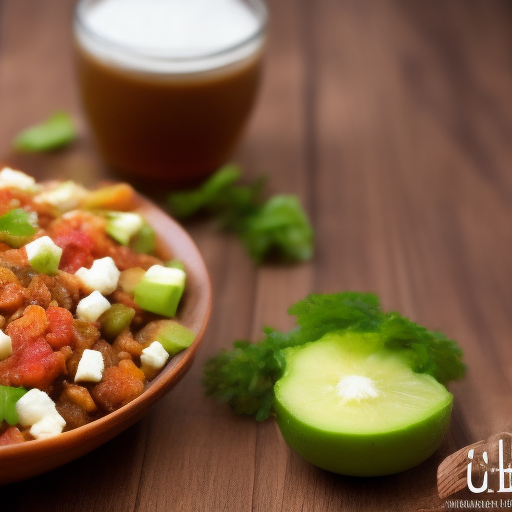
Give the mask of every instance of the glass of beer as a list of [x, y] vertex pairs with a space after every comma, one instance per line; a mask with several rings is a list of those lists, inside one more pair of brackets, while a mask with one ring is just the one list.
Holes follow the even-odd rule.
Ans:
[[84, 109], [101, 154], [110, 167], [134, 179], [162, 181], [179, 185], [195, 182], [208, 175], [227, 161], [235, 148], [254, 102], [260, 80], [268, 11], [261, 0], [80, 0], [77, 5], [74, 25], [79, 84]]

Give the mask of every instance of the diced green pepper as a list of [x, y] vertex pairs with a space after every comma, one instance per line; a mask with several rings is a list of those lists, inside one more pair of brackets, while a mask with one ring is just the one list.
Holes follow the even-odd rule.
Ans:
[[156, 247], [156, 237], [155, 233], [153, 229], [149, 224], [145, 223], [138, 232], [133, 238], [130, 245], [131, 249], [137, 253], [146, 254], [150, 254], [154, 252]]
[[134, 309], [122, 304], [114, 304], [104, 313], [103, 313], [99, 319], [103, 336], [108, 339], [113, 339], [119, 335], [124, 329], [128, 328], [135, 315], [135, 311]]
[[161, 326], [156, 335], [155, 340], [160, 342], [165, 349], [170, 355], [172, 357], [192, 344], [196, 336], [194, 332], [184, 326], [173, 320], [167, 321]]
[[17, 402], [27, 391], [23, 388], [18, 388], [6, 386], [0, 386], [0, 425], [4, 419], [10, 426], [18, 424], [18, 417], [15, 406]]
[[22, 209], [14, 209], [0, 217], [0, 241], [14, 248], [18, 248], [25, 244], [37, 230], [37, 214], [34, 212], [28, 212]]
[[144, 310], [168, 317], [173, 317], [176, 313], [177, 308], [185, 287], [185, 272], [176, 268], [169, 268], [159, 265], [153, 265], [146, 273], [134, 291], [134, 301]]

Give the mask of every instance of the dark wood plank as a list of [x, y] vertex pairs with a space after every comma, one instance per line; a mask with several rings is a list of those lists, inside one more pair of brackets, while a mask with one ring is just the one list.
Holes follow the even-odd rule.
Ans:
[[[436, 468], [443, 458], [461, 447], [510, 428], [512, 373], [511, 319], [512, 293], [512, 210], [512, 68], [510, 61], [512, 8], [507, 0], [432, 2], [359, 0], [272, 0], [266, 74], [260, 100], [237, 156], [251, 178], [267, 172], [270, 191], [298, 193], [315, 222], [318, 249], [312, 263], [290, 267], [268, 266], [255, 269], [236, 241], [199, 222], [186, 225], [203, 253], [216, 291], [211, 324], [195, 365], [180, 384], [143, 421], [95, 452], [54, 472], [2, 489], [7, 503], [13, 511], [191, 511], [407, 511], [440, 507], [436, 492]], [[204, 361], [237, 338], [259, 338], [263, 324], [287, 330], [293, 323], [285, 309], [310, 291], [329, 292], [348, 289], [376, 291], [386, 308], [399, 310], [422, 323], [442, 330], [462, 343], [470, 369], [466, 380], [451, 387], [456, 400], [450, 433], [440, 450], [427, 462], [403, 474], [383, 478], [361, 479], [337, 476], [312, 467], [288, 449], [272, 419], [261, 424], [236, 416], [203, 396], [200, 381]], [[112, 176], [97, 157], [79, 106], [73, 76], [70, 21], [73, 4], [66, 0], [0, 0], [0, 155], [43, 177], [74, 177], [87, 183]], [[19, 129], [41, 119], [59, 107], [73, 112], [81, 138], [71, 149], [49, 156], [22, 157], [10, 154], [10, 142]]]

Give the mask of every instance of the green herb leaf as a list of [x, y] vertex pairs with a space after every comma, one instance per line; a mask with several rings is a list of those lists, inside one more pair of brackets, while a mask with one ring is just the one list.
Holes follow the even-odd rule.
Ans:
[[75, 130], [70, 115], [63, 110], [54, 114], [42, 123], [33, 126], [21, 132], [15, 139], [13, 145], [16, 150], [28, 152], [41, 152], [53, 150], [64, 146], [72, 142], [76, 137]]
[[453, 380], [459, 380], [465, 375], [466, 367], [462, 362], [462, 351], [455, 341], [447, 338], [444, 334], [434, 331], [430, 331], [395, 312], [389, 312], [382, 323], [379, 330], [383, 338], [385, 347], [394, 350], [407, 349], [407, 354], [412, 368], [415, 372], [430, 374], [440, 382], [445, 384]]
[[278, 254], [284, 259], [296, 261], [306, 261], [312, 257], [313, 249], [313, 231], [306, 215], [296, 197], [291, 195], [277, 195], [268, 200], [258, 211], [248, 217], [239, 232], [240, 237], [246, 246], [251, 256], [256, 262], [260, 262], [267, 256], [274, 252]]
[[17, 388], [5, 386], [0, 386], [0, 425], [4, 420], [12, 426], [18, 424], [18, 417], [15, 406], [16, 402], [28, 391], [23, 388]]
[[254, 344], [244, 341], [236, 341], [232, 351], [224, 350], [217, 356], [209, 360], [205, 365], [203, 383], [206, 393], [231, 406], [237, 414], [251, 414], [258, 420], [264, 420], [271, 414], [274, 397], [274, 385], [284, 373], [285, 360], [282, 349], [317, 341], [328, 333], [352, 331], [364, 333], [376, 333], [380, 335], [376, 348], [397, 351], [397, 357], [403, 358], [415, 372], [429, 374], [444, 384], [463, 377], [467, 368], [462, 361], [462, 351], [456, 342], [437, 332], [430, 331], [395, 312], [385, 313], [381, 310], [378, 297], [367, 293], [345, 292], [344, 293], [311, 295], [291, 307], [288, 312], [297, 316], [297, 327], [286, 333], [266, 328], [264, 340]]
[[288, 313], [297, 317], [297, 323], [301, 328], [300, 335], [304, 343], [317, 340], [327, 333], [346, 330], [354, 330], [360, 332], [373, 332], [377, 330], [383, 319], [384, 315], [381, 310], [379, 298], [373, 293], [343, 292], [334, 294], [312, 294], [290, 307]]
[[284, 334], [267, 328], [265, 332], [265, 340], [255, 344], [241, 340], [234, 342], [234, 349], [230, 351], [223, 350], [219, 355], [208, 360], [204, 368], [204, 377], [203, 382], [207, 394], [213, 396], [221, 402], [229, 404], [237, 414], [253, 415], [259, 421], [267, 419], [271, 413], [274, 396], [274, 385], [283, 374], [285, 361], [281, 350], [295, 345], [294, 331], [288, 334]]
[[170, 207], [174, 215], [179, 218], [187, 218], [206, 208], [210, 208], [222, 200], [222, 197], [226, 190], [240, 178], [241, 172], [238, 166], [230, 165], [222, 168], [214, 174], [197, 189], [193, 190], [176, 192], [170, 195], [168, 199]]
[[251, 185], [245, 186], [235, 184], [242, 174], [237, 166], [228, 166], [221, 169], [196, 190], [174, 193], [169, 196], [169, 205], [174, 215], [181, 218], [186, 218], [201, 211], [214, 214], [222, 227], [236, 234], [244, 244], [252, 258], [258, 263], [274, 254], [286, 261], [304, 261], [311, 258], [313, 251], [313, 231], [308, 219], [297, 198], [292, 195], [277, 195], [264, 202], [260, 198], [265, 180], [261, 178]]

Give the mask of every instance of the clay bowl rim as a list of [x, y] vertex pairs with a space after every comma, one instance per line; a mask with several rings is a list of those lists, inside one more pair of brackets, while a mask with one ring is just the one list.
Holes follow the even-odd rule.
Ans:
[[[151, 201], [137, 193], [137, 206], [136, 211], [140, 211], [150, 223], [157, 233], [160, 247], [163, 253], [177, 255], [181, 252], [189, 254], [189, 259], [184, 261], [187, 273], [194, 276], [193, 281], [201, 286], [196, 287], [201, 296], [199, 301], [203, 314], [199, 329], [192, 345], [170, 360], [162, 372], [147, 386], [142, 394], [134, 400], [119, 409], [88, 424], [46, 439], [34, 440], [22, 443], [0, 447], [0, 463], [4, 458], [11, 460], [18, 456], [24, 458], [31, 455], [36, 458], [56, 452], [62, 452], [78, 444], [93, 440], [125, 423], [120, 431], [131, 426], [130, 419], [135, 416], [137, 421], [142, 415], [146, 414], [151, 406], [159, 400], [180, 380], [190, 367], [204, 335], [211, 314], [212, 290], [209, 275], [200, 251], [186, 230], [169, 215]], [[99, 446], [116, 435], [117, 433], [96, 444]], [[170, 241], [171, 236], [176, 239], [177, 243]], [[176, 318], [180, 317], [179, 312]]]

